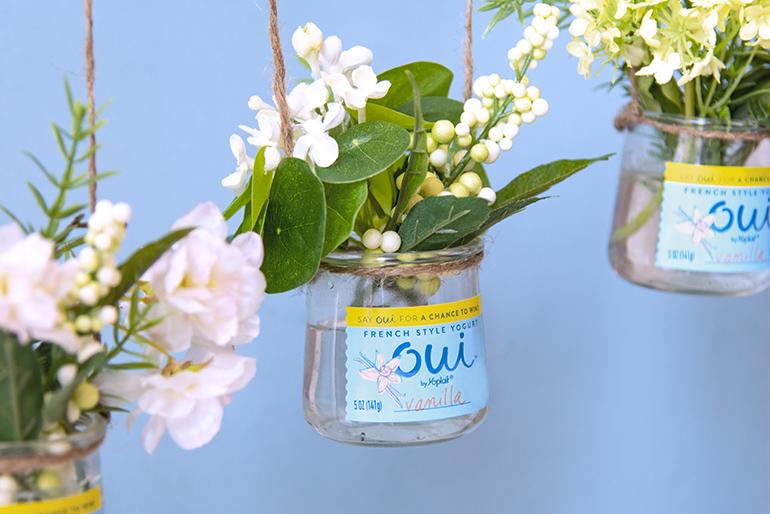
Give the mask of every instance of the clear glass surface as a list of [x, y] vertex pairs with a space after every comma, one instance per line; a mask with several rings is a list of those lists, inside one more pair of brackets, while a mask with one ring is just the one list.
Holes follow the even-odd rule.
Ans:
[[[609, 255], [612, 266], [622, 277], [637, 284], [662, 290], [689, 293], [719, 295], [744, 295], [756, 293], [770, 287], [770, 270], [721, 273], [677, 270], [660, 268], [655, 265], [659, 227], [665, 162], [674, 162], [707, 165], [738, 166], [770, 166], [770, 141], [724, 140], [698, 135], [664, 133], [647, 124], [639, 124], [627, 133], [623, 152], [621, 176], [616, 202], [613, 226], [609, 246]], [[672, 125], [690, 127], [705, 131], [726, 131], [736, 133], [757, 132], [762, 128], [754, 123], [733, 123], [729, 126], [717, 124], [710, 120], [652, 113], [645, 113], [649, 117]]]
[[[346, 307], [404, 307], [446, 303], [466, 299], [479, 294], [478, 263], [457, 271], [446, 273], [425, 273], [423, 265], [441, 264], [470, 258], [481, 253], [483, 248], [479, 241], [465, 246], [441, 251], [400, 254], [368, 254], [356, 251], [332, 254], [325, 259], [325, 265], [307, 288], [307, 330], [304, 383], [304, 410], [307, 421], [319, 434], [340, 442], [355, 444], [381, 446], [395, 446], [431, 443], [455, 438], [471, 430], [481, 422], [486, 412], [486, 407], [470, 414], [433, 421], [370, 423], [346, 420]], [[358, 270], [397, 269], [406, 273], [392, 276], [358, 274]]]
[[[58, 437], [52, 436], [47, 440], [0, 443], [0, 511], [7, 506], [65, 498], [80, 494], [100, 486], [102, 481], [98, 448], [86, 455], [62, 461], [59, 457], [65, 455], [73, 450], [89, 448], [103, 439], [107, 423], [106, 419], [99, 415], [86, 415], [76, 424], [74, 433]], [[24, 465], [22, 470], [18, 470], [20, 460], [28, 461], [36, 458], [41, 459], [41, 465]], [[55, 458], [57, 463], [44, 463], [47, 458]], [[87, 512], [105, 512], [101, 509]]]

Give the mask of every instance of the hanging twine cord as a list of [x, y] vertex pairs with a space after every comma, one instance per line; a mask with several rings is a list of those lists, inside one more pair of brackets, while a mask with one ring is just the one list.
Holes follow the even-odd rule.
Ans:
[[294, 146], [292, 130], [292, 126], [286, 94], [286, 87], [285, 78], [286, 72], [280, 37], [278, 21], [277, 0], [269, 0], [270, 11], [269, 18], [269, 33], [274, 65], [273, 89], [280, 118], [281, 126], [280, 140], [287, 156], [292, 155]]
[[637, 125], [644, 124], [651, 126], [662, 132], [678, 135], [684, 135], [728, 141], [760, 141], [770, 138], [770, 130], [756, 131], [751, 132], [745, 131], [709, 130], [693, 126], [666, 123], [646, 116], [639, 102], [637, 85], [635, 79], [635, 70], [628, 70], [631, 100], [627, 105], [615, 118], [614, 125], [618, 131], [630, 130]]
[[89, 126], [91, 131], [89, 140], [90, 146], [90, 152], [88, 170], [88, 176], [91, 180], [89, 184], [89, 200], [91, 212], [94, 212], [96, 204], [97, 198], [96, 167], [96, 136], [95, 132], [96, 114], [94, 88], [94, 76], [95, 62], [93, 46], [93, 29], [92, 6], [92, 0], [85, 0], [86, 35], [85, 52], [85, 60], [88, 109], [88, 118]]
[[331, 273], [346, 274], [372, 278], [414, 276], [421, 274], [443, 275], [455, 273], [479, 265], [485, 255], [482, 249], [478, 252], [465, 258], [438, 263], [411, 264], [407, 262], [394, 265], [383, 265], [375, 262], [358, 266], [338, 266], [324, 259], [321, 263], [321, 268]]
[[464, 65], [464, 76], [465, 80], [464, 87], [464, 97], [466, 101], [471, 98], [473, 78], [473, 43], [472, 26], [473, 4], [473, 0], [467, 0], [465, 12], [465, 42]]

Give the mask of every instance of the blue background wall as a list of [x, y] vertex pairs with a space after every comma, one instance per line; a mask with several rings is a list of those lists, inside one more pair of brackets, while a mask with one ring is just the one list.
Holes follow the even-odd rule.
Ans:
[[[559, 187], [560, 198], [535, 206], [492, 233], [482, 276], [493, 396], [488, 420], [474, 433], [451, 443], [419, 448], [382, 450], [341, 446], [318, 437], [303, 421], [301, 403], [304, 301], [300, 292], [269, 298], [262, 311], [264, 334], [245, 351], [259, 359], [258, 377], [227, 409], [223, 429], [212, 444], [190, 454], [165, 441], [154, 456], [144, 455], [137, 432], [128, 435], [117, 419], [103, 451], [107, 509], [112, 514], [188, 512], [201, 513], [403, 512], [557, 514], [715, 514], [765, 512], [769, 511], [768, 295], [737, 299], [713, 299], [665, 294], [634, 287], [617, 278], [608, 267], [605, 248], [617, 178], [617, 157]], [[271, 65], [266, 35], [266, 7], [251, 0], [136, 2], [96, 1], [97, 99], [112, 102], [101, 135], [100, 169], [119, 169], [122, 175], [103, 184], [101, 196], [130, 202], [136, 209], [127, 244], [130, 248], [160, 233], [196, 203], [211, 198], [223, 207], [230, 198], [217, 182], [235, 166], [226, 141], [238, 124], [253, 120], [245, 104], [250, 94], [269, 96]], [[67, 121], [61, 78], [67, 77], [84, 97], [82, 62], [82, 1], [2, 0], [0, 10], [0, 201], [29, 216], [36, 215], [23, 181], [41, 178], [19, 150], [30, 149], [52, 166], [61, 163], [48, 127], [49, 120]], [[363, 44], [374, 50], [376, 71], [417, 59], [435, 60], [460, 70], [463, 2], [390, 0], [381, 2], [283, 0], [281, 16], [285, 44], [296, 26], [313, 19], [328, 34], [338, 34], [346, 45]], [[586, 82], [576, 74], [562, 36], [548, 61], [532, 74], [553, 107], [550, 115], [522, 132], [511, 151], [492, 170], [497, 185], [545, 159], [596, 155], [621, 149], [622, 139], [610, 126], [622, 98], [595, 89], [599, 81]], [[476, 45], [478, 73], [506, 70], [506, 52], [521, 33], [511, 20]], [[291, 62], [290, 78], [299, 78], [302, 70]], [[478, 15], [479, 30], [489, 17]]]

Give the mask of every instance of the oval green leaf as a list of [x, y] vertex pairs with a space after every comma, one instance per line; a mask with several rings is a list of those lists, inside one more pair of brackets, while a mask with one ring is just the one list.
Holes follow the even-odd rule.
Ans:
[[[460, 118], [463, 112], [463, 103], [456, 100], [444, 97], [434, 96], [421, 98], [423, 116], [427, 126], [429, 122], [435, 122], [441, 120], [448, 120], [455, 124], [460, 123]], [[410, 117], [414, 115], [414, 100], [410, 100], [398, 108], [397, 111]]]
[[391, 82], [391, 86], [386, 97], [371, 102], [396, 109], [413, 98], [411, 86], [404, 72], [408, 70], [412, 72], [416, 81], [421, 95], [425, 97], [432, 96], [447, 97], [453, 78], [453, 74], [451, 70], [440, 64], [432, 62], [418, 61], [387, 70], [378, 75], [378, 81], [387, 80]]
[[324, 185], [326, 204], [326, 222], [325, 235], [322, 256], [327, 255], [350, 237], [356, 217], [367, 197], [367, 181], [361, 181], [356, 183], [346, 184], [336, 184], [328, 183]]
[[373, 176], [383, 171], [403, 156], [409, 145], [410, 141], [409, 133], [404, 129], [391, 123], [380, 121], [370, 121], [352, 127], [337, 138], [340, 151], [337, 161], [331, 166], [327, 168], [317, 168], [318, 176], [326, 183], [350, 183], [360, 181]]
[[18, 441], [35, 439], [39, 434], [42, 424], [43, 386], [42, 370], [34, 351], [30, 345], [21, 345], [15, 337], [0, 330], [0, 441]]
[[484, 199], [472, 197], [460, 198], [448, 196], [441, 197], [430, 197], [416, 204], [408, 214], [399, 230], [402, 241], [401, 251], [420, 250], [432, 250], [446, 248], [459, 241], [469, 234], [476, 232], [488, 218], [490, 210], [488, 204]]
[[284, 158], [275, 172], [267, 207], [263, 236], [265, 257], [262, 269], [267, 281], [267, 293], [277, 293], [287, 291], [303, 285], [313, 277], [319, 267], [324, 240], [326, 213], [324, 190], [322, 183], [310, 169], [305, 161], [294, 158]]

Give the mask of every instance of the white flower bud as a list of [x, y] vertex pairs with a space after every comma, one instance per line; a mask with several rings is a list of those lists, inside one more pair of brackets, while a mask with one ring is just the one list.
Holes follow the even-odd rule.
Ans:
[[452, 161], [453, 166], [454, 166], [458, 165], [460, 161], [464, 158], [468, 151], [462, 150], [461, 151], [455, 152], [453, 156]]
[[536, 118], [536, 114], [531, 111], [527, 111], [529, 112], [523, 113], [521, 115], [523, 123], [530, 124], [534, 122]]
[[496, 98], [501, 99], [505, 98], [507, 95], [507, 93], [503, 84], [498, 84], [494, 89], [494, 94]]
[[449, 186], [449, 192], [454, 196], [458, 198], [469, 197], [469, 192], [467, 188], [459, 182], [456, 182]]
[[460, 137], [466, 136], [470, 134], [470, 128], [467, 124], [461, 123], [459, 123], [459, 124], [455, 126], [455, 134]]
[[[466, 111], [475, 112], [482, 108], [482, 104], [480, 100], [476, 98], [470, 98], [464, 102], [463, 108], [465, 112]], [[480, 96], [482, 95], [477, 95]]]
[[538, 62], [540, 61], [535, 60], [531, 60], [528, 66], [529, 71], [530, 70], [533, 70], [537, 68], [538, 66]]
[[471, 145], [473, 139], [471, 135], [467, 135], [463, 136], [460, 136], [456, 139], [460, 147], [465, 148], [466, 148]]
[[467, 189], [470, 195], [476, 195], [481, 189], [483, 185], [480, 177], [477, 173], [473, 172], [466, 172], [461, 175], [458, 181], [461, 184]]
[[539, 89], [535, 86], [528, 86], [526, 92], [527, 92], [527, 96], [530, 100], [534, 101], [535, 99], [540, 98], [541, 93]]
[[483, 98], [482, 101], [483, 106], [488, 109], [493, 107], [494, 105], [494, 99], [492, 98]]
[[77, 354], [77, 359], [79, 363], [83, 363], [98, 353], [105, 351], [105, 347], [97, 342], [94, 341], [87, 344], [80, 349]]
[[434, 123], [432, 128], [431, 133], [433, 137], [438, 143], [443, 144], [449, 143], [453, 139], [455, 132], [455, 128], [453, 124], [448, 120], [440, 120]]
[[533, 15], [545, 18], [551, 14], [551, 10], [550, 5], [543, 3], [537, 3], [533, 8]]
[[545, 37], [533, 31], [533, 33], [529, 35], [527, 39], [533, 47], [533, 53], [543, 45], [545, 41]]
[[61, 386], [66, 386], [72, 382], [77, 374], [78, 370], [77, 365], [73, 364], [65, 364], [60, 367], [57, 371], [56, 376], [58, 381]]
[[526, 97], [518, 98], [514, 101], [514, 105], [517, 111], [521, 113], [528, 112], [531, 108], [531, 100]]
[[522, 52], [517, 48], [513, 46], [508, 52], [507, 56], [509, 61], [513, 63], [518, 62], [523, 58]]
[[362, 241], [364, 245], [367, 249], [374, 250], [380, 248], [383, 238], [382, 234], [378, 229], [370, 228], [363, 234]]
[[99, 215], [99, 214], [107, 216], [111, 216], [113, 205], [111, 201], [107, 200], [101, 200], [97, 202], [97, 203], [94, 209], [94, 214]]
[[526, 86], [522, 83], [515, 83], [512, 87], [512, 93], [515, 98], [522, 98], [526, 96]]
[[517, 113], [512, 113], [508, 118], [508, 122], [515, 125], [520, 126], [522, 123], [521, 115]]
[[509, 139], [515, 138], [518, 134], [519, 130], [519, 126], [515, 123], [510, 121], [504, 125], [503, 132], [505, 137]]
[[542, 47], [542, 49], [546, 51], [550, 50], [553, 46], [553, 40], [549, 39], [547, 39], [544, 43]]
[[97, 273], [96, 277], [99, 282], [105, 286], [111, 288], [117, 286], [120, 282], [121, 278], [121, 274], [118, 269], [109, 267], [102, 267]]
[[470, 151], [471, 159], [477, 162], [483, 162], [487, 159], [489, 155], [489, 151], [484, 143], [478, 143], [472, 147]]
[[448, 159], [448, 155], [446, 150], [440, 148], [430, 153], [430, 161], [431, 165], [437, 168], [440, 168], [446, 165]]
[[75, 284], [77, 287], [81, 287], [85, 286], [91, 282], [91, 275], [87, 273], [83, 272], [81, 272], [76, 274], [75, 279]]
[[485, 199], [491, 206], [496, 200], [496, 194], [494, 190], [488, 187], [484, 187], [478, 193], [477, 197]]
[[483, 108], [481, 109], [475, 113], [475, 117], [478, 123], [482, 124], [482, 125], [487, 123], [488, 122], [490, 118], [490, 114], [489, 113], [486, 109]]
[[550, 6], [551, 13], [551, 17], [554, 19], [554, 23], [558, 23], [558, 19], [561, 15], [561, 11], [558, 7], [554, 6]]
[[547, 51], [543, 48], [535, 48], [533, 51], [532, 56], [534, 60], [544, 60], [547, 54]]
[[556, 39], [557, 39], [560, 33], [560, 29], [555, 25], [550, 25], [549, 27], [547, 36], [547, 40], [552, 42]]
[[480, 76], [474, 81], [473, 86], [473, 91], [476, 96], [480, 97], [484, 96], [483, 92], [485, 88], [489, 86], [489, 81], [487, 76]]
[[98, 249], [104, 251], [108, 251], [112, 249], [113, 243], [112, 238], [108, 234], [104, 233], [98, 233], [94, 238], [94, 246]]
[[542, 36], [548, 36], [549, 30], [552, 25], [547, 22], [544, 17], [539, 16], [535, 16], [532, 21], [532, 26], [535, 31]]
[[490, 139], [493, 141], [497, 142], [501, 140], [504, 136], [502, 129], [496, 126], [490, 129], [488, 134]]
[[489, 140], [485, 140], [484, 143], [489, 153], [487, 158], [484, 162], [488, 164], [494, 163], [498, 159], [500, 155], [501, 150], [498, 144], [494, 142]]
[[536, 98], [532, 104], [532, 112], [537, 116], [542, 116], [546, 114], [549, 109], [549, 105], [545, 99], [541, 98]]
[[498, 143], [502, 151], [510, 151], [512, 148], [512, 140], [506, 137], [503, 137]]
[[386, 253], [392, 253], [396, 252], [400, 249], [401, 245], [401, 239], [399, 235], [394, 231], [387, 231], [382, 234], [381, 249]]
[[486, 98], [489, 98], [494, 96], [494, 90], [493, 86], [489, 85], [487, 85], [483, 88], [482, 92], [482, 96]]
[[532, 50], [532, 45], [528, 40], [524, 39], [517, 41], [516, 49], [517, 48], [524, 55], [528, 55]]
[[127, 224], [130, 220], [132, 213], [130, 206], [124, 202], [120, 202], [115, 204], [112, 211], [112, 215], [115, 220], [123, 224]]
[[323, 43], [323, 35], [321, 31], [315, 24], [311, 22], [302, 27], [296, 29], [292, 36], [292, 45], [297, 54], [304, 59], [307, 59], [315, 53], [319, 52]]
[[99, 318], [103, 324], [107, 325], [111, 325], [117, 322], [118, 318], [118, 313], [117, 309], [113, 306], [105, 306], [100, 310], [99, 314]]
[[500, 84], [501, 80], [502, 80], [499, 74], [495, 73], [494, 73], [488, 76], [488, 78], [489, 84], [493, 87], [495, 87]]
[[81, 288], [78, 292], [78, 297], [81, 302], [88, 306], [92, 306], [97, 304], [100, 298], [99, 292], [99, 288], [97, 284], [92, 282], [93, 283], [88, 284]]
[[477, 121], [474, 112], [470, 111], [464, 111], [462, 114], [460, 119], [462, 123], [470, 127], [474, 127], [477, 123]]
[[75, 327], [78, 332], [83, 333], [88, 333], [92, 331], [92, 327], [91, 318], [86, 315], [79, 315], [75, 321]]

